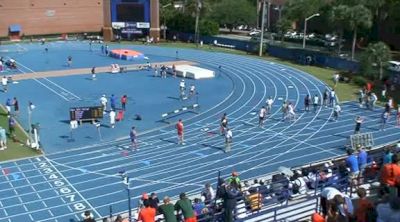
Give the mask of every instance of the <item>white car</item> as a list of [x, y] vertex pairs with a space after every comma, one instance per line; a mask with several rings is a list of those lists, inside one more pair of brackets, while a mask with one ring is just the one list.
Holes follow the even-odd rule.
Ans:
[[388, 62], [388, 66], [387, 68], [392, 71], [396, 72], [400, 72], [400, 62], [398, 61], [390, 61]]
[[250, 31], [248, 35], [251, 36], [257, 35], [261, 33], [261, 31], [259, 30], [254, 30]]

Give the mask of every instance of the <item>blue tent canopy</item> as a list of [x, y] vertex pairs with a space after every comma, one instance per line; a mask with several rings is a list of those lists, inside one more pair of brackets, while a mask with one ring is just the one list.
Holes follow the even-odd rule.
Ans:
[[9, 31], [12, 32], [20, 32], [21, 30], [21, 26], [18, 24], [13, 24], [9, 26]]

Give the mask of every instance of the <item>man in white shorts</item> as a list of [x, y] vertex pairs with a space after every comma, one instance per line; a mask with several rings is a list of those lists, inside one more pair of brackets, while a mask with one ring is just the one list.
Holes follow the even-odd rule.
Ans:
[[103, 112], [105, 112], [107, 108], [107, 103], [108, 101], [105, 94], [104, 93], [100, 99], [100, 102], [103, 107]]
[[267, 112], [266, 108], [263, 106], [262, 107], [259, 112], [259, 127], [263, 127], [264, 122]]
[[7, 92], [7, 90], [8, 78], [5, 76], [3, 76], [2, 79], [3, 92]]
[[110, 120], [111, 129], [112, 128], [116, 127], [115, 126], [115, 122], [116, 112], [112, 109], [111, 109], [109, 114]]
[[289, 121], [290, 120], [296, 120], [296, 115], [294, 109], [294, 107], [292, 103], [289, 103], [288, 108]]
[[267, 104], [266, 109], [268, 115], [270, 113], [272, 109], [272, 105], [274, 101], [273, 100], [271, 96], [266, 100], [266, 106]]

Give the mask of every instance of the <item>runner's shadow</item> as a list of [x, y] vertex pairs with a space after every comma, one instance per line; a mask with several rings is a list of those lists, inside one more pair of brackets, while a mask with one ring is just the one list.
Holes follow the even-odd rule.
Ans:
[[175, 140], [171, 140], [162, 138], [160, 138], [161, 141], [168, 142], [174, 144], [178, 144]]
[[202, 143], [201, 145], [205, 147], [208, 147], [219, 151], [223, 151], [226, 149], [223, 147], [221, 147], [208, 144]]

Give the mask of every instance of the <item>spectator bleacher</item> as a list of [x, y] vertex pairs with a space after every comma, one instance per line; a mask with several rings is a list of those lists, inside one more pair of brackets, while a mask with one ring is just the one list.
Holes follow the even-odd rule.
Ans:
[[[346, 162], [346, 156], [298, 167], [292, 168], [291, 171], [280, 172], [255, 178], [248, 178], [242, 181], [238, 172], [233, 172], [231, 178], [219, 179], [218, 185], [205, 184], [204, 190], [199, 194], [187, 197], [191, 200], [193, 211], [196, 215], [197, 221], [204, 222], [247, 221], [251, 222], [272, 221], [347, 221], [368, 222], [372, 221], [393, 222], [400, 222], [400, 201], [399, 197], [400, 179], [400, 142], [367, 150], [368, 157], [367, 166], [363, 172], [356, 177], [350, 172]], [[154, 221], [169, 222], [174, 220], [165, 220], [159, 209]], [[106, 218], [100, 221], [129, 221], [125, 215], [125, 220], [120, 215], [117, 219], [111, 218]], [[177, 221], [184, 221], [181, 211], [175, 211]], [[138, 215], [134, 215], [131, 221], [136, 221]], [[351, 203], [345, 201], [352, 199]], [[387, 160], [391, 158], [394, 162]], [[156, 198], [154, 193], [152, 198]]]

